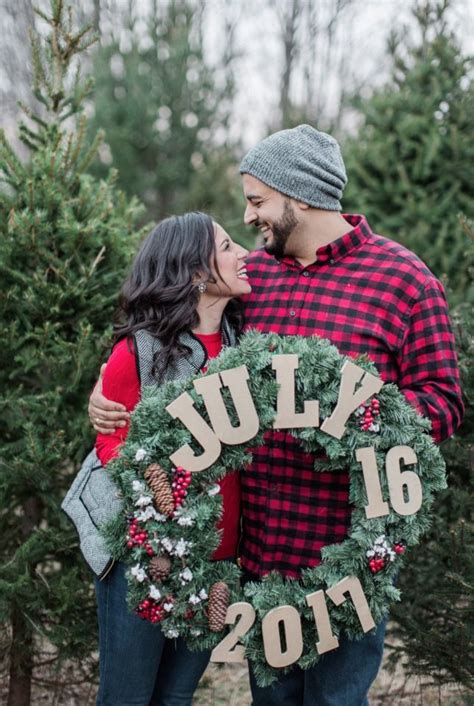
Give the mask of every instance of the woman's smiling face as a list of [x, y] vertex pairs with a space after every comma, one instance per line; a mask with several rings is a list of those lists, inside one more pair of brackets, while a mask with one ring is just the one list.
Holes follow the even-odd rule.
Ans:
[[251, 288], [248, 279], [245, 262], [248, 252], [245, 248], [234, 242], [226, 232], [219, 224], [215, 223], [214, 227], [215, 249], [215, 262], [211, 263], [211, 269], [216, 282], [207, 281], [207, 294], [223, 297], [236, 297], [250, 292]]

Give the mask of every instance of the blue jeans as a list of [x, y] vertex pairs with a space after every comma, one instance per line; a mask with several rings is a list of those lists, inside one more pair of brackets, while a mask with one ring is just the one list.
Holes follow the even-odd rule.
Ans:
[[182, 639], [173, 640], [165, 638], [160, 627], [141, 619], [130, 610], [126, 604], [127, 583], [124, 564], [115, 564], [109, 575], [102, 581], [94, 580], [98, 607], [100, 655], [99, 659], [100, 681], [96, 704], [100, 706], [191, 706], [193, 694], [210, 658], [210, 651], [191, 652]]
[[373, 634], [368, 633], [360, 640], [352, 641], [341, 636], [337, 649], [322, 655], [318, 663], [312, 668], [305, 670], [295, 667], [290, 673], [281, 675], [278, 681], [270, 687], [258, 688], [251, 666], [249, 662], [250, 682], [253, 699], [253, 706], [368, 706], [367, 694], [371, 685], [377, 674], [382, 659], [386, 621], [383, 621]]

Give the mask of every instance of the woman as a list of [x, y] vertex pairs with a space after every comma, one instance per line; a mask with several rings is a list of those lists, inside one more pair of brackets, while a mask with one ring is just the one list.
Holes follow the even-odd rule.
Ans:
[[[122, 289], [120, 304], [123, 322], [115, 328], [115, 344], [103, 376], [103, 394], [121, 404], [131, 412], [138, 401], [143, 387], [194, 374], [205, 369], [208, 359], [218, 355], [223, 345], [233, 345], [242, 325], [238, 303], [232, 299], [250, 291], [245, 266], [246, 250], [234, 242], [226, 232], [208, 216], [201, 213], [189, 213], [182, 216], [174, 216], [159, 223], [146, 239], [136, 257], [130, 274]], [[166, 640], [160, 628], [134, 615], [126, 606], [127, 585], [124, 566], [118, 563], [104, 579], [95, 581], [98, 604], [100, 655], [100, 683], [97, 706], [183, 706], [191, 704], [193, 693], [209, 660], [210, 652], [190, 653], [182, 639]], [[222, 479], [223, 515], [219, 526], [222, 531], [222, 542], [214, 554], [213, 559], [231, 559], [236, 557], [240, 509], [238, 473]], [[111, 433], [98, 433], [95, 452], [104, 466], [116, 455], [128, 432], [128, 425]], [[100, 419], [96, 419], [96, 428], [100, 428]]]

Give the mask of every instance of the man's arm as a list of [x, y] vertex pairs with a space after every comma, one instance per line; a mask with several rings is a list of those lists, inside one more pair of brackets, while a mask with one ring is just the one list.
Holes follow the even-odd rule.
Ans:
[[[103, 375], [103, 393], [107, 398], [115, 400], [119, 404], [123, 405], [128, 412], [132, 412], [140, 397], [140, 386], [138, 377], [134, 352], [126, 339], [122, 339], [114, 348], [110, 357]], [[107, 434], [97, 433], [95, 448], [100, 461], [104, 466], [113, 458], [117, 456], [120, 448], [127, 436], [129, 427], [128, 422], [126, 425]]]
[[91, 423], [96, 431], [101, 434], [108, 435], [113, 434], [116, 428], [120, 428], [125, 427], [129, 420], [130, 415], [124, 405], [108, 399], [102, 394], [104, 373], [106, 368], [106, 364], [101, 366], [99, 378], [95, 386], [89, 399], [88, 412]]
[[433, 278], [427, 285], [411, 312], [404, 343], [399, 353], [398, 362], [400, 371], [398, 384], [407, 399], [424, 416], [428, 417], [432, 423], [432, 435], [436, 442], [440, 442], [452, 435], [461, 423], [463, 414], [463, 405], [454, 339], [443, 289], [441, 284]]

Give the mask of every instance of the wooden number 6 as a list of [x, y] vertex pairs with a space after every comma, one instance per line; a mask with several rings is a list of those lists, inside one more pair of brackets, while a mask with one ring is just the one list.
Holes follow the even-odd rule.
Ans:
[[233, 624], [240, 617], [235, 626], [213, 650], [210, 658], [212, 662], [241, 662], [245, 661], [245, 649], [243, 645], [238, 645], [239, 638], [245, 635], [252, 626], [255, 620], [256, 614], [252, 605], [246, 602], [237, 602], [232, 604], [228, 607], [225, 620], [226, 624]]
[[[388, 451], [386, 458], [386, 470], [391, 503], [395, 512], [403, 516], [414, 514], [420, 509], [422, 502], [422, 489], [420, 480], [418, 476], [415, 472], [406, 470], [402, 472], [400, 467], [402, 461], [406, 464], [415, 464], [417, 461], [417, 456], [413, 449], [407, 446], [395, 446]], [[405, 499], [404, 487], [406, 491], [407, 498]]]

